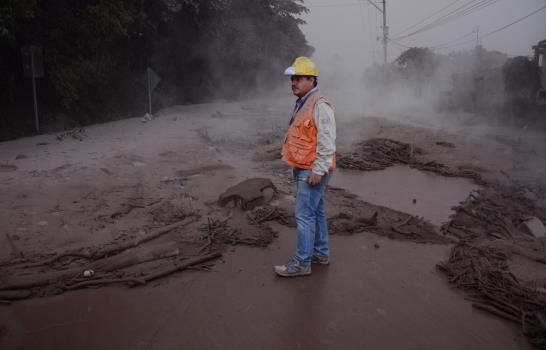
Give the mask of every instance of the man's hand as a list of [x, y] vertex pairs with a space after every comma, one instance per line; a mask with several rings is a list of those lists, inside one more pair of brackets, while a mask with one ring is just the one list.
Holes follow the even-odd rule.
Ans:
[[322, 180], [322, 176], [314, 173], [311, 173], [307, 180], [307, 183], [312, 186], [316, 186], [316, 185], [320, 184], [321, 180]]

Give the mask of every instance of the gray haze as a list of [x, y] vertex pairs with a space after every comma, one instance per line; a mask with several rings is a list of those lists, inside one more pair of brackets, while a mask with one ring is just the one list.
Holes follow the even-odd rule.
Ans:
[[[374, 62], [382, 62], [382, 51], [381, 44], [375, 37], [381, 35], [382, 16], [373, 7], [363, 0], [304, 0], [311, 12], [303, 18], [308, 22], [302, 28], [309, 41], [316, 49], [314, 57], [322, 71], [340, 70], [346, 72], [361, 72]], [[545, 5], [546, 0], [501, 0], [485, 8], [447, 24], [399, 41], [408, 46], [433, 46], [442, 44], [470, 33], [478, 26], [481, 34], [490, 32], [514, 21]], [[521, 55], [531, 55], [531, 46], [546, 38], [546, 9], [505, 30], [485, 38], [481, 44], [488, 50], [499, 50], [512, 56]], [[454, 0], [387, 0], [388, 24], [392, 36], [450, 3]], [[392, 44], [389, 47], [389, 61], [393, 60], [405, 49]], [[446, 53], [450, 51], [472, 48], [476, 43], [473, 42], [438, 52]], [[447, 11], [467, 2], [461, 1]], [[476, 37], [470, 35], [463, 42]]]

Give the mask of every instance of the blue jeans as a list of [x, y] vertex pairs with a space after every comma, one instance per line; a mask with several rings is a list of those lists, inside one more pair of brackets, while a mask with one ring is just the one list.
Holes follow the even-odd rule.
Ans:
[[321, 183], [313, 187], [307, 183], [307, 179], [311, 174], [311, 170], [307, 170], [295, 168], [294, 174], [297, 185], [296, 207], [295, 212], [298, 236], [297, 249], [294, 259], [302, 266], [310, 266], [313, 254], [317, 254], [323, 256], [329, 256], [329, 241], [327, 221], [324, 209], [324, 204], [323, 195], [331, 177], [331, 173], [325, 174], [322, 178]]

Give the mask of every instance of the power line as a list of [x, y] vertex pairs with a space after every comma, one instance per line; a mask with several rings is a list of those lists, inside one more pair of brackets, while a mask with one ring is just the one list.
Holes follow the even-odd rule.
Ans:
[[460, 46], [470, 43], [475, 43], [475, 39], [471, 39], [463, 42], [457, 43], [447, 46], [440, 47], [434, 48], [437, 50], [442, 50], [449, 49]]
[[395, 44], [397, 46], [408, 49], [413, 48], [410, 46], [408, 46], [392, 39], [388, 39], [389, 42]]
[[[499, 2], [501, 0], [471, 0], [466, 2], [462, 5], [414, 31], [408, 34], [401, 36], [397, 36], [393, 39], [388, 37], [386, 33], [386, 23], [384, 23], [384, 30], [383, 41], [385, 47], [387, 42], [392, 43], [399, 48], [404, 48], [408, 49], [412, 47], [397, 41], [426, 31], [427, 31], [451, 22], [459, 18], [463, 17]], [[467, 44], [474, 41], [474, 39], [461, 42], [458, 42], [475, 33], [478, 41], [488, 37], [506, 29], [546, 9], [546, 5], [508, 24], [480, 36], [477, 31], [473, 31], [462, 36], [441, 44], [428, 47], [431, 49], [443, 50]], [[397, 34], [399, 35], [425, 22], [445, 10], [446, 10], [462, 0], [455, 0], [409, 27], [408, 27]], [[324, 7], [360, 5], [360, 10], [363, 18], [361, 2], [354, 3], [323, 4], [315, 5], [311, 5], [311, 7]], [[368, 9], [368, 20], [369, 18], [369, 5], [379, 8], [370, 0], [366, 0]], [[377, 29], [378, 23], [377, 12], [375, 12], [375, 18], [376, 24], [374, 28], [377, 38]]]
[[453, 43], [457, 42], [470, 36], [476, 34], [476, 32], [475, 30], [473, 31], [455, 39], [448, 41], [444, 43], [432, 46], [429, 47], [432, 49], [440, 49], [444, 47], [444, 46], [448, 46]]
[[467, 8], [477, 1], [485, 1], [483, 0], [471, 0], [466, 2], [462, 5], [447, 13], [443, 15], [429, 23], [424, 25], [423, 27], [419, 28], [415, 31], [403, 36], [398, 36], [395, 38], [400, 39], [416, 34], [425, 28], [442, 20]]
[[390, 47], [397, 49], [399, 52], [403, 52], [407, 50], [406, 48], [399, 46], [395, 45]]
[[463, 17], [477, 11], [494, 4], [501, 0], [490, 0], [490, 1], [479, 4], [477, 4], [472, 7], [468, 9], [463, 11], [452, 18], [451, 19], [451, 20], [445, 23], [450, 22], [455, 19]]
[[[479, 40], [486, 38], [490, 36], [508, 28], [530, 17], [535, 14], [536, 14], [545, 9], [546, 9], [546, 5], [512, 22], [508, 24], [487, 33], [480, 36], [479, 35]], [[447, 49], [463, 45], [469, 43], [474, 42], [474, 38], [470, 40], [459, 43], [438, 48], [440, 50]]]
[[371, 39], [371, 35], [372, 35], [370, 27], [369, 14], [369, 6], [368, 9], [368, 20], [366, 20], [364, 12], [364, 2], [360, 2], [359, 5], [359, 12], [362, 24], [362, 30], [366, 31], [368, 35], [368, 39], [363, 36], [363, 40], [362, 44], [364, 44], [367, 40], [370, 44], [372, 42]]
[[503, 30], [522, 21], [535, 14], [545, 9], [546, 9], [546, 5], [532, 12], [525, 16], [520, 18], [513, 22], [497, 29], [480, 36], [480, 39], [485, 38]]
[[346, 2], [348, 3], [344, 3], [326, 4], [307, 4], [304, 6], [309, 7], [332, 7], [347, 6], [351, 6], [360, 5], [360, 2]]
[[476, 3], [474, 3], [478, 0], [471, 0], [463, 5], [448, 13], [416, 30], [406, 35], [397, 37], [396, 39], [402, 39], [427, 31], [433, 29], [437, 27], [451, 22], [457, 19], [468, 15], [491, 5], [501, 0], [480, 0]]
[[382, 9], [373, 2], [370, 0], [366, 0], [367, 2], [368, 3], [378, 10], [381, 13], [385, 12], [384, 11], [384, 9]]
[[[432, 46], [427, 46], [427, 48], [432, 49], [442, 50], [444, 49], [458, 46], [463, 45], [470, 42], [475, 42], [475, 39], [473, 39], [459, 43], [455, 43], [458, 41], [463, 39], [476, 33], [476, 31], [472, 31], [472, 32], [466, 34], [462, 36], [455, 39], [449, 41], [445, 43]], [[417, 47], [415, 46], [409, 46], [400, 42], [396, 41], [392, 39], [389, 39], [390, 42], [400, 47], [407, 48]]]
[[375, 23], [375, 28], [374, 26], [375, 33], [374, 50], [374, 60], [375, 58], [375, 51], [378, 47], [378, 37], [379, 39], [378, 30], [379, 26], [378, 13], [377, 11], [374, 11]]
[[413, 28], [429, 19], [448, 8], [461, 1], [462, 0], [456, 0], [452, 2], [445, 6], [428, 16], [401, 31], [394, 35], [394, 37], [397, 37], [408, 30]]
[[[383, 54], [384, 60], [384, 65], [386, 65], [388, 60], [387, 56], [388, 54], [388, 45], [387, 47], [388, 39], [388, 32], [387, 19], [387, 15], [386, 0], [382, 0], [383, 7], [382, 11], [383, 19], [383, 46], [384, 56]], [[373, 3], [369, 0], [367, 1], [371, 4]]]
[[[370, 12], [369, 5], [370, 4], [366, 3], [367, 17], [367, 22], [368, 40], [370, 45], [372, 45], [372, 53], [374, 48], [374, 46], [373, 48], [374, 42], [371, 27]], [[375, 56], [373, 52], [372, 56], [372, 60], [375, 64]]]
[[[361, 2], [361, 4], [366, 4], [367, 15], [366, 26], [367, 24], [368, 37], [368, 41], [371, 46], [372, 44], [372, 49], [370, 53], [372, 54], [372, 60], [375, 65], [375, 50], [376, 42], [373, 35], [371, 27], [370, 10], [370, 4], [367, 2]], [[364, 22], [364, 17], [362, 5], [361, 6], [361, 11], [363, 20]]]
[[468, 15], [489, 6], [494, 4], [501, 0], [487, 0], [472, 6], [459, 12], [448, 17], [443, 19], [437, 23], [432, 24], [429, 28], [426, 28], [426, 31], [448, 23], [452, 22], [457, 19]]
[[382, 41], [383, 47], [383, 64], [386, 65], [387, 63], [388, 47], [387, 42], [388, 44], [388, 31], [389, 29], [387, 25], [387, 6], [386, 1], [388, 0], [383, 0], [381, 1], [382, 7], [383, 8], [381, 8], [375, 4], [372, 0], [366, 0], [368, 4], [369, 4], [374, 7], [377, 11], [376, 13], [378, 12], [382, 14], [383, 19], [383, 23], [382, 27], [383, 33]]
[[417, 30], [400, 38], [406, 38], [435, 28], [444, 25], [453, 21], [457, 19], [468, 15], [492, 4], [499, 0], [483, 0], [475, 4], [471, 4], [465, 8], [461, 7], [458, 11], [454, 11], [441, 17]]

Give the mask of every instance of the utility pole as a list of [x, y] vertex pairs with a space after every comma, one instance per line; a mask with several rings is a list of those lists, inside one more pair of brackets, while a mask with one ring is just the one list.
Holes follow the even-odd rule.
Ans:
[[480, 46], [479, 45], [479, 25], [477, 25], [476, 30], [476, 47]]
[[36, 83], [35, 79], [45, 76], [44, 75], [43, 56], [42, 51], [42, 47], [36, 46], [30, 45], [32, 46], [25, 47], [21, 50], [23, 62], [23, 68], [25, 77], [32, 78], [32, 88], [34, 105], [35, 123], [36, 131], [39, 132], [40, 130], [40, 122], [38, 112], [38, 105], [36, 89]]
[[388, 60], [387, 54], [388, 36], [387, 15], [386, 4], [386, 0], [382, 0], [382, 9], [378, 6], [371, 0], [367, 0], [367, 2], [377, 9], [383, 16], [383, 36], [382, 40], [383, 46], [383, 59], [384, 65], [386, 65]]
[[383, 51], [384, 65], [386, 65], [388, 60], [387, 55], [388, 35], [387, 17], [386, 4], [386, 0], [383, 0], [383, 12], [382, 10], [383, 16]]

